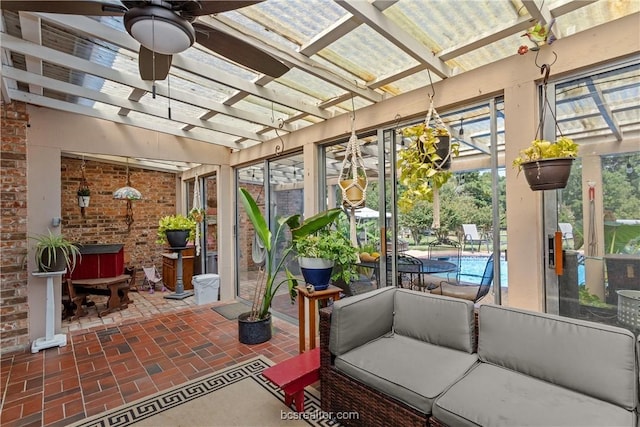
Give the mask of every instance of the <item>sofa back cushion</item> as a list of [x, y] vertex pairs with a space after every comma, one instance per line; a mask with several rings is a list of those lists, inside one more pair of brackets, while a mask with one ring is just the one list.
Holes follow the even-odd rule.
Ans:
[[500, 366], [607, 401], [630, 410], [636, 408], [638, 401], [638, 370], [635, 352], [635, 336], [625, 329], [536, 312], [485, 304], [480, 307], [479, 318], [479, 336], [478, 353], [480, 360]]
[[330, 339], [329, 348], [331, 353], [338, 356], [375, 339], [387, 333], [391, 333], [393, 319], [394, 295], [397, 289], [393, 287], [388, 287], [339, 300], [334, 303], [331, 318]]
[[471, 353], [475, 350], [475, 343], [474, 304], [470, 301], [399, 288], [395, 295], [393, 332], [432, 344]]

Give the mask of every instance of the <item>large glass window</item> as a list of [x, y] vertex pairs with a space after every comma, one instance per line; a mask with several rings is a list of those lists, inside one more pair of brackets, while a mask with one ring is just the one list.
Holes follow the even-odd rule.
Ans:
[[[304, 210], [303, 162], [301, 154], [278, 157], [263, 163], [237, 169], [237, 187], [246, 189], [252, 196], [263, 213], [274, 235], [280, 218], [296, 214], [301, 214]], [[253, 299], [256, 287], [263, 276], [260, 269], [266, 256], [240, 201], [238, 201], [237, 237], [238, 253], [238, 297], [250, 303]], [[286, 277], [285, 272], [281, 271], [279, 276], [275, 281], [276, 285], [282, 283], [272, 302], [272, 311], [297, 320], [297, 306], [291, 304], [287, 283], [283, 283]], [[287, 232], [281, 234], [275, 250], [276, 258], [283, 252], [278, 249], [287, 245], [291, 235]], [[299, 273], [295, 259], [291, 258], [286, 266], [295, 274]]]
[[557, 207], [559, 229], [562, 233], [565, 256], [565, 272], [559, 279], [559, 311], [561, 315], [620, 326], [639, 332], [640, 321], [638, 317], [637, 300], [640, 296], [640, 177], [639, 173], [640, 155], [636, 135], [639, 128], [640, 106], [637, 102], [640, 91], [640, 66], [636, 63], [591, 73], [555, 84], [556, 108], [559, 127], [563, 134], [572, 138], [581, 146], [580, 157], [574, 163], [567, 187], [559, 191]]

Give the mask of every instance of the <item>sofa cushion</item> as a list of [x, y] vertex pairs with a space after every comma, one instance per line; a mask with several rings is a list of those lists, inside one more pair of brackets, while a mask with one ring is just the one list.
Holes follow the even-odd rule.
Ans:
[[478, 352], [480, 360], [510, 369], [617, 405], [629, 410], [635, 409], [638, 404], [638, 370], [635, 352], [636, 338], [630, 331], [612, 326], [512, 308], [486, 304], [480, 307], [479, 318], [479, 341]]
[[340, 355], [356, 347], [379, 337], [391, 331], [392, 327], [394, 298], [396, 287], [386, 287], [381, 289], [339, 300], [334, 303], [331, 317], [330, 340], [329, 347], [331, 354]]
[[636, 413], [610, 403], [513, 371], [486, 363], [480, 363], [436, 400], [433, 406], [433, 416], [444, 424], [452, 426], [579, 426], [626, 426], [633, 427], [636, 423]]
[[470, 353], [474, 351], [475, 333], [474, 306], [472, 302], [454, 298], [440, 296], [411, 290], [399, 289], [395, 294], [394, 315], [394, 331], [399, 334], [433, 344], [447, 347]]
[[434, 399], [450, 386], [453, 382], [462, 377], [465, 372], [477, 362], [477, 354], [472, 354], [426, 343], [422, 341], [396, 334], [390, 334], [354, 349], [335, 358], [336, 369], [369, 386], [427, 414], [431, 414], [431, 409]]

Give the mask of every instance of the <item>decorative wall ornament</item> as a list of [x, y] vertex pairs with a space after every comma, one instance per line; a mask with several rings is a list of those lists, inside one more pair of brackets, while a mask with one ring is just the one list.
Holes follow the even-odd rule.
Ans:
[[126, 186], [119, 188], [113, 192], [113, 198], [117, 200], [127, 200], [127, 212], [125, 218], [125, 222], [127, 225], [129, 232], [134, 221], [133, 215], [132, 204], [132, 200], [138, 200], [142, 199], [141, 192], [131, 186], [129, 168], [129, 160], [127, 157], [126, 174]]
[[89, 207], [90, 199], [90, 189], [87, 181], [85, 175], [86, 164], [83, 156], [81, 167], [81, 180], [77, 191], [78, 203], [81, 210], [81, 216], [84, 217], [85, 215], [85, 208]]

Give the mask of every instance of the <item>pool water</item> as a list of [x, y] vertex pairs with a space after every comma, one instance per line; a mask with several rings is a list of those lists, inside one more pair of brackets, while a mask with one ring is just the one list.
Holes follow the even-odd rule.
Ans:
[[[485, 269], [488, 258], [487, 256], [465, 256], [460, 258], [460, 273], [459, 280], [467, 282], [479, 284]], [[501, 258], [500, 262], [501, 284], [504, 287], [508, 286], [508, 267], [505, 259]], [[584, 265], [580, 264], [578, 267], [578, 284], [585, 284], [585, 272]], [[438, 258], [458, 264], [458, 260], [456, 256], [449, 258]], [[448, 277], [446, 273], [441, 273], [437, 276], [453, 278], [450, 272]]]

